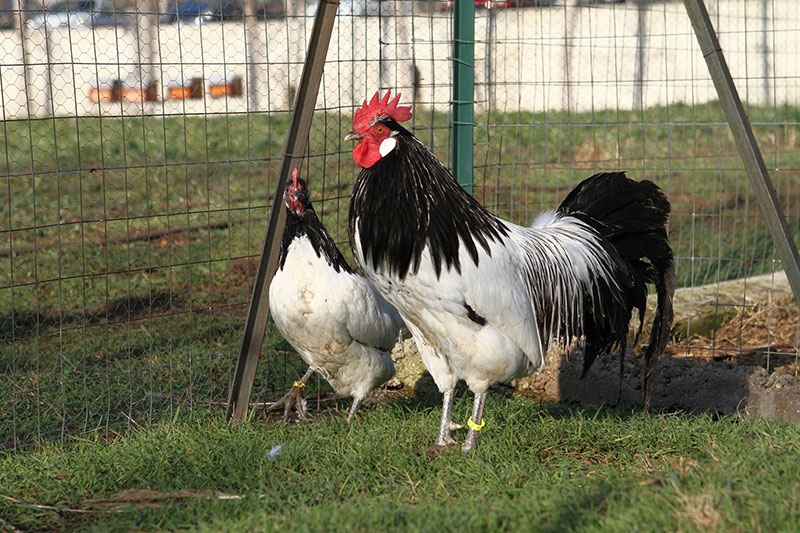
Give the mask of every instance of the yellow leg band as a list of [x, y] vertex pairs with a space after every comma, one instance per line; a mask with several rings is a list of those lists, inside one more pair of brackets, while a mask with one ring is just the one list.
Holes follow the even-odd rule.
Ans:
[[481, 424], [478, 424], [473, 421], [471, 417], [468, 420], [467, 424], [469, 428], [475, 431], [481, 431], [482, 429], [485, 425], [485, 421], [482, 419], [480, 423]]
[[298, 381], [294, 381], [293, 386], [293, 387], [301, 389], [305, 387], [305, 383]]

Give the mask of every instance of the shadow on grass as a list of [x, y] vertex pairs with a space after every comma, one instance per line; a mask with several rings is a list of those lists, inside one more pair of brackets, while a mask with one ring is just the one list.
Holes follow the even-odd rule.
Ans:
[[180, 301], [179, 295], [169, 291], [161, 291], [149, 296], [130, 296], [109, 302], [107, 306], [88, 310], [83, 313], [47, 314], [34, 312], [20, 313], [14, 311], [4, 314], [0, 314], [0, 343], [9, 343], [44, 335], [55, 330], [87, 325], [104, 324], [113, 325], [126, 322], [136, 317], [146, 317], [162, 310], [171, 308], [174, 301]]

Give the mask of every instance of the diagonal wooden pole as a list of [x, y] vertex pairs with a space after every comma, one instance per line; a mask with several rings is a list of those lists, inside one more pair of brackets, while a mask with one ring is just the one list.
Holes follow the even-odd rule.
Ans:
[[789, 231], [783, 211], [768, 173], [761, 153], [726, 62], [703, 0], [683, 0], [706, 62], [746, 171], [755, 192], [758, 201], [775, 242], [786, 274], [794, 295], [796, 303], [800, 305], [800, 262], [797, 247]]
[[285, 222], [285, 211], [283, 207], [283, 193], [286, 182], [293, 168], [301, 166], [307, 142], [338, 4], [337, 0], [321, 0], [318, 5], [301, 79], [298, 89], [288, 137], [271, 209], [270, 216], [247, 317], [239, 354], [230, 390], [226, 419], [243, 419], [246, 413], [265, 332], [269, 308], [269, 285], [276, 271], [280, 239]]

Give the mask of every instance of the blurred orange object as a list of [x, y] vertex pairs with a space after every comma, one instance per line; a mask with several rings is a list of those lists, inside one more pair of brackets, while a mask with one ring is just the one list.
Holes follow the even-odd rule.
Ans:
[[203, 95], [203, 78], [196, 77], [177, 83], [171, 84], [168, 89], [169, 94], [171, 99], [200, 99]]
[[121, 96], [121, 100], [125, 102], [131, 103], [150, 102], [157, 101], [157, 86], [155, 81], [147, 78], [143, 79], [137, 78], [128, 78], [122, 82]]
[[117, 79], [106, 79], [102, 80], [99, 80], [90, 87], [89, 92], [89, 97], [92, 102], [99, 103], [103, 103], [119, 101], [121, 98], [121, 82]]
[[242, 82], [239, 76], [232, 74], [225, 75], [227, 76], [215, 75], [209, 76], [209, 93], [212, 98], [219, 98], [227, 96], [237, 97], [242, 96], [243, 92]]

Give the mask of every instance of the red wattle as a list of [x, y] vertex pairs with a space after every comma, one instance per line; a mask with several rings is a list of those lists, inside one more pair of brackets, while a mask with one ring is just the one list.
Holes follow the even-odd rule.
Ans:
[[365, 140], [358, 143], [353, 150], [353, 157], [356, 164], [362, 168], [371, 168], [381, 157], [379, 147], [376, 143]]

